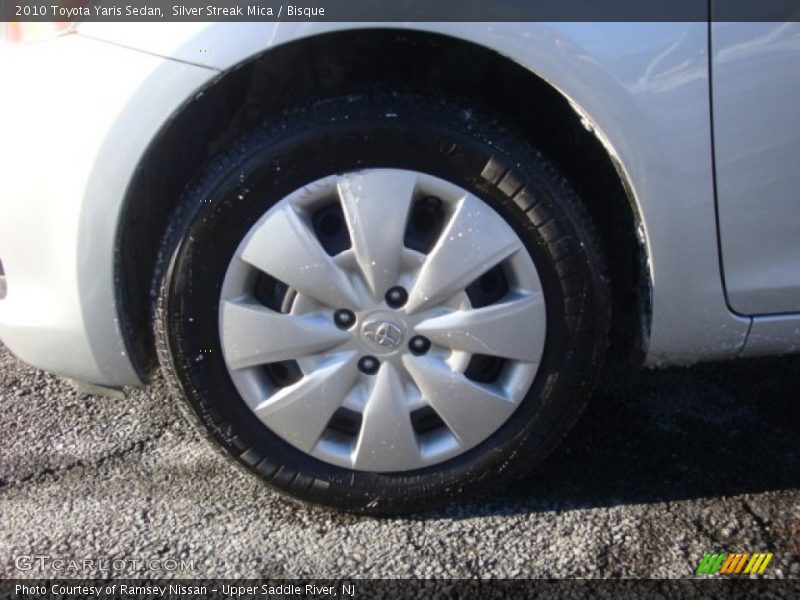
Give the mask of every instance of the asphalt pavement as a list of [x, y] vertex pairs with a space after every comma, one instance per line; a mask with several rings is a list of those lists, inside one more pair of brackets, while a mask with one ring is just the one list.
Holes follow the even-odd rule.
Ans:
[[775, 552], [764, 577], [800, 577], [800, 357], [761, 359], [656, 371], [620, 369], [610, 375], [567, 440], [532, 477], [505, 490], [464, 501], [440, 511], [391, 519], [358, 518], [300, 506], [271, 494], [259, 481], [233, 466], [185, 421], [160, 381], [146, 390], [132, 390], [122, 399], [81, 394], [67, 382], [22, 364], [0, 345], [0, 577], [108, 576], [100, 561], [92, 572], [61, 571], [22, 557], [45, 556], [55, 559], [120, 561], [182, 559], [194, 568], [168, 574], [181, 577], [681, 577], [692, 576], [705, 551]]

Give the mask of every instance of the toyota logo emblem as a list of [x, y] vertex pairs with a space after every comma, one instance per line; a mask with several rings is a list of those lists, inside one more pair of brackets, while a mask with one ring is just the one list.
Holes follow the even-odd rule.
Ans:
[[395, 349], [401, 344], [403, 335], [400, 327], [391, 321], [383, 320], [375, 320], [366, 323], [363, 328], [363, 335], [369, 341], [384, 348], [391, 349]]

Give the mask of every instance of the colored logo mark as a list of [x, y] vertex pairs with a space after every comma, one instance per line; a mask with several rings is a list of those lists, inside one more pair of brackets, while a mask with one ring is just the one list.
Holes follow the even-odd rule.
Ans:
[[696, 574], [762, 574], [773, 557], [773, 553], [723, 553], [705, 553], [703, 558], [696, 571]]

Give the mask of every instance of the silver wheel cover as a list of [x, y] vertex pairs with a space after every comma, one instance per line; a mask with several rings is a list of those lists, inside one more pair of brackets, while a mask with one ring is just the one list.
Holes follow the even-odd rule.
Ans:
[[[545, 302], [535, 265], [513, 228], [487, 204], [466, 190], [430, 175], [397, 169], [371, 169], [323, 178], [285, 197], [266, 212], [241, 242], [229, 266], [220, 292], [219, 327], [224, 358], [234, 385], [250, 409], [271, 431], [306, 454], [340, 467], [370, 472], [400, 472], [426, 467], [456, 456], [484, 441], [508, 420], [532, 385], [543, 352], [546, 330]], [[427, 255], [403, 245], [412, 203], [427, 195], [439, 198], [446, 209], [444, 227]], [[351, 246], [333, 257], [326, 252], [311, 223], [311, 213], [332, 202], [340, 203]], [[475, 308], [471, 303], [466, 288], [499, 264], [507, 281], [508, 292], [495, 303]], [[289, 286], [291, 300], [283, 312], [267, 308], [254, 297], [254, 285], [261, 272]], [[501, 372], [495, 381], [483, 383], [467, 378], [465, 372], [475, 354], [503, 359]], [[293, 360], [301, 375], [289, 385], [276, 385], [263, 366]], [[408, 300], [401, 308], [390, 308], [385, 299], [386, 291], [400, 285], [408, 292]], [[338, 309], [352, 310], [357, 322], [349, 329], [338, 328], [332, 315]], [[347, 414], [356, 427], [345, 432], [332, 426], [335, 415]], [[418, 335], [431, 342], [425, 354], [412, 353], [409, 342]], [[363, 357], [377, 358], [377, 372], [368, 375], [358, 368]], [[434, 427], [420, 428], [414, 416], [434, 414]]]

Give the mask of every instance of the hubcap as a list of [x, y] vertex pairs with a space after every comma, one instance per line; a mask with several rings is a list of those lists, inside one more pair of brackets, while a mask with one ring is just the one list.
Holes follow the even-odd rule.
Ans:
[[236, 251], [222, 285], [219, 316], [221, 345], [231, 379], [247, 405], [266, 427], [296, 448], [321, 460], [346, 468], [378, 472], [406, 471], [433, 465], [468, 451], [497, 431], [520, 405], [535, 377], [544, 347], [546, 314], [540, 281], [533, 262], [513, 228], [485, 202], [458, 186], [422, 173], [392, 169], [371, 169], [320, 179], [280, 200], [252, 227]]

